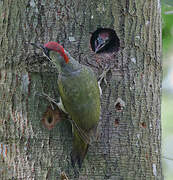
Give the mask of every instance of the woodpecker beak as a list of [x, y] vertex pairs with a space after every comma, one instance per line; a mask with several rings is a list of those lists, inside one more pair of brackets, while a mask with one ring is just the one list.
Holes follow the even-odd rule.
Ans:
[[42, 49], [42, 45], [38, 43], [30, 43], [30, 44], [39, 49]]
[[37, 43], [29, 43], [32, 45], [37, 48], [42, 50], [44, 55], [51, 61], [50, 57], [49, 56], [49, 50], [41, 44]]
[[95, 49], [95, 53], [99, 52], [100, 48], [101, 50], [103, 46], [104, 47], [106, 43], [103, 39], [102, 41], [98, 42], [97, 43]]
[[103, 40], [102, 38], [98, 37], [98, 38], [95, 42], [95, 53], [98, 53], [101, 49], [102, 51], [102, 47], [103, 48], [109, 43], [109, 39], [107, 38]]

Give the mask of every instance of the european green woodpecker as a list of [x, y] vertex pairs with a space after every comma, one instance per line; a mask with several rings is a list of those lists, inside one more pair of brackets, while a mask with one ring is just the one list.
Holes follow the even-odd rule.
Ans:
[[[73, 140], [73, 145], [71, 155], [72, 166], [74, 167], [76, 162], [77, 162], [80, 169], [87, 152], [90, 141], [91, 133], [97, 126], [99, 120], [100, 114], [100, 92], [96, 77], [92, 69], [86, 66], [79, 63], [72, 57], [70, 55], [61, 45], [55, 42], [48, 42], [48, 43], [38, 46], [42, 48], [44, 53], [51, 62], [53, 62], [59, 73], [58, 80], [58, 87], [61, 100], [63, 106], [65, 110], [70, 116], [72, 120]], [[63, 109], [62, 106], [59, 108]]]

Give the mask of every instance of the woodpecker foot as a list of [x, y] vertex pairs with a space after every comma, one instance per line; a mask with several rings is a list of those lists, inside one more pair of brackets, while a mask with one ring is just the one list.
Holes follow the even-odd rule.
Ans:
[[98, 81], [99, 86], [102, 82], [103, 80], [104, 82], [107, 86], [107, 83], [106, 76], [108, 72], [110, 69], [110, 67], [108, 66], [106, 66], [103, 71], [101, 75], [99, 76]]
[[63, 105], [62, 102], [61, 97], [59, 102], [56, 102], [56, 100], [52, 98], [48, 95], [46, 93], [42, 92], [43, 93], [38, 95], [41, 96], [42, 96], [46, 98], [50, 103], [53, 110], [54, 110], [53, 104], [56, 104], [54, 105], [58, 106], [59, 109], [65, 113], [68, 114]]

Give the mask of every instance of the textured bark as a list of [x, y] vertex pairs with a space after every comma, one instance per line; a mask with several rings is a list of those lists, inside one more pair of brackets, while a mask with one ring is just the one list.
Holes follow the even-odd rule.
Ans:
[[[162, 179], [161, 156], [161, 118], [160, 114], [161, 56], [161, 35], [160, 4], [159, 0], [148, 1], [128, 0], [96, 0], [74, 0], [68, 1], [62, 0], [56, 1], [36, 0], [1, 0], [0, 5], [0, 41], [1, 47], [0, 58], [0, 144], [1, 157], [0, 162], [0, 178], [5, 179], [47, 179], [60, 179], [60, 174], [64, 171], [70, 179]], [[102, 81], [103, 94], [102, 99], [102, 114], [98, 129], [98, 140], [91, 145], [81, 171], [71, 168], [70, 156], [72, 139], [71, 126], [69, 122], [64, 120], [59, 123], [50, 131], [44, 127], [41, 120], [50, 103], [44, 98], [37, 94], [45, 92], [58, 101], [59, 99], [56, 81], [58, 76], [45, 61], [43, 57], [36, 55], [35, 50], [27, 43], [34, 42], [44, 43], [51, 40], [58, 41], [79, 61], [86, 64], [86, 60], [92, 63], [99, 59], [104, 58], [91, 52], [89, 45], [90, 33], [97, 29], [97, 27], [104, 27], [113, 28], [117, 32], [121, 45], [118, 55], [112, 57], [111, 68], [107, 75], [107, 85]], [[93, 68], [98, 75], [104, 69], [100, 68]]]

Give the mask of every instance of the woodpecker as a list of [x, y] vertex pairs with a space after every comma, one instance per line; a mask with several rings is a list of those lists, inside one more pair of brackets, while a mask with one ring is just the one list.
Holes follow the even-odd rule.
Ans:
[[104, 81], [107, 86], [107, 82], [106, 77], [108, 72], [111, 71], [111, 66], [115, 63], [111, 63], [115, 61], [115, 56], [119, 50], [120, 46], [120, 41], [115, 31], [115, 30], [108, 28], [98, 28], [97, 30], [92, 33], [90, 40], [91, 49], [96, 53], [96, 62], [100, 69], [102, 69], [102, 72], [98, 80], [99, 85], [101, 84], [104, 79]]
[[85, 157], [90, 143], [90, 139], [92, 132], [96, 129], [100, 116], [101, 107], [100, 104], [100, 93], [98, 84], [97, 79], [92, 69], [86, 66], [79, 63], [72, 57], [70, 55], [61, 45], [56, 42], [49, 42], [43, 45], [36, 44], [32, 44], [39, 48], [41, 48], [48, 59], [54, 64], [56, 68], [59, 73], [57, 87], [58, 85], [59, 94], [61, 99], [60, 100], [62, 103], [60, 108], [65, 110], [70, 116], [72, 120], [73, 143], [72, 146], [71, 158], [72, 166], [75, 167], [76, 162], [80, 168]]

